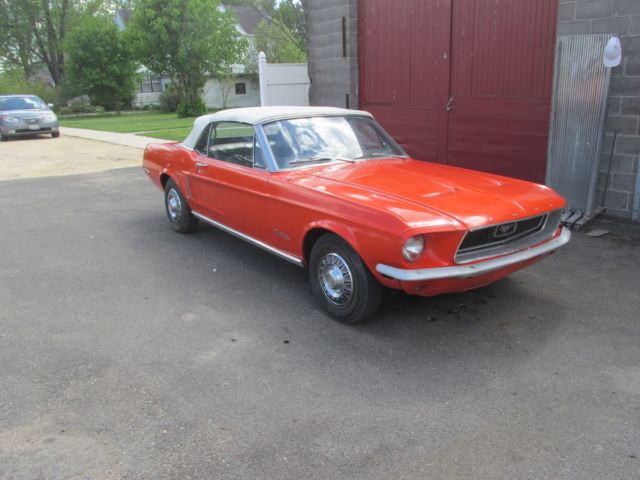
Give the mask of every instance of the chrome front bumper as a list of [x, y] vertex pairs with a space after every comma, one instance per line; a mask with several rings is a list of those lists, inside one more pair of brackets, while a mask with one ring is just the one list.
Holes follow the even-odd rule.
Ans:
[[387, 277], [402, 281], [420, 281], [457, 278], [468, 278], [485, 274], [550, 253], [568, 243], [571, 237], [571, 232], [563, 226], [560, 235], [550, 240], [533, 247], [504, 255], [496, 258], [467, 265], [418, 269], [402, 269], [382, 264], [376, 264], [376, 271]]

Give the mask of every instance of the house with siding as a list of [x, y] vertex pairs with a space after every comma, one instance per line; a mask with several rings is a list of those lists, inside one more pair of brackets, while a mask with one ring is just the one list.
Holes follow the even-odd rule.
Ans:
[[638, 173], [640, 146], [640, 0], [532, 0], [525, 2], [498, 0], [488, 3], [477, 0], [453, 0], [449, 3], [430, 0], [408, 0], [401, 5], [381, 0], [307, 0], [308, 54], [311, 104], [365, 109], [371, 111], [408, 151], [418, 158], [543, 182], [547, 176], [549, 133], [556, 84], [554, 73], [560, 39], [565, 36], [603, 34], [618, 35], [622, 44], [622, 63], [611, 69], [608, 90], [604, 92], [606, 113], [601, 122], [602, 137], [583, 140], [599, 144], [596, 156], [597, 200], [610, 215], [640, 221], [640, 181]]

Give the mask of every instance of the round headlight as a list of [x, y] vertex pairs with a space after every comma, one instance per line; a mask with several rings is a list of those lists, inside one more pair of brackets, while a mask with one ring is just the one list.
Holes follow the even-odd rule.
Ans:
[[424, 235], [417, 235], [412, 237], [411, 237], [405, 241], [402, 252], [404, 257], [406, 261], [412, 262], [418, 259], [423, 252], [424, 248]]

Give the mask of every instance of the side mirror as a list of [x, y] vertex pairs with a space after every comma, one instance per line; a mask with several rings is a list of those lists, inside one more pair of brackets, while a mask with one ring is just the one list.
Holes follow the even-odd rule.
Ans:
[[52, 103], [48, 103], [47, 106], [51, 109], [55, 108], [54, 107], [54, 104]]

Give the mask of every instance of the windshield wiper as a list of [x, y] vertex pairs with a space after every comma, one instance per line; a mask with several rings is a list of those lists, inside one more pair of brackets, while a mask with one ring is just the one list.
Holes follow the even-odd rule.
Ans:
[[346, 162], [350, 163], [354, 163], [357, 161], [354, 159], [350, 159], [334, 156], [313, 156], [315, 157], [304, 158], [293, 160], [289, 162], [288, 161], [289, 165], [294, 164], [312, 163], [316, 163], [329, 162], [334, 160]]
[[400, 155], [396, 154], [386, 153], [379, 153], [374, 152], [364, 155], [360, 156], [355, 158], [359, 159], [372, 158], [378, 157], [385, 158], [407, 158], [407, 156]]

